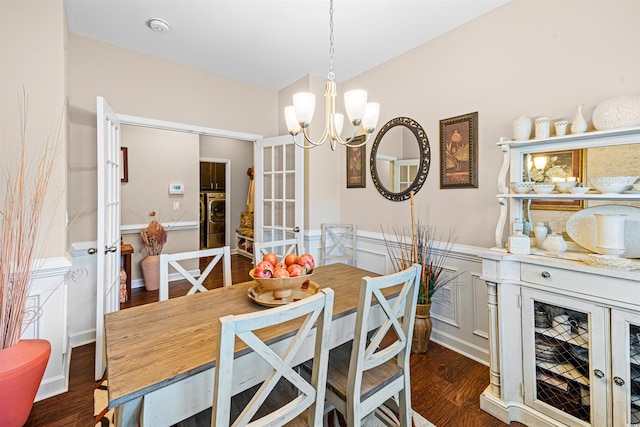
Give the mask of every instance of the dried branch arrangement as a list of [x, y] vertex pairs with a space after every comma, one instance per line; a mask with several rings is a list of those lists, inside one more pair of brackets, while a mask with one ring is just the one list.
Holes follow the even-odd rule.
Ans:
[[[393, 227], [388, 237], [382, 227], [382, 233], [392, 265], [395, 271], [400, 271], [409, 267], [414, 263], [419, 263], [422, 267], [421, 282], [418, 297], [418, 304], [431, 303], [433, 295], [440, 289], [453, 281], [463, 273], [450, 274], [445, 269], [445, 265], [455, 243], [456, 239], [454, 230], [450, 230], [447, 238], [442, 245], [432, 238], [435, 234], [435, 227], [416, 222], [412, 227], [412, 236], [407, 236], [404, 229]], [[437, 238], [442, 239], [443, 235]]]
[[46, 139], [35, 171], [30, 170], [26, 158], [27, 140], [26, 136], [27, 124], [28, 99], [25, 95], [19, 103], [21, 137], [20, 144], [21, 150], [17, 170], [12, 173], [5, 171], [5, 181], [2, 185], [6, 190], [4, 204], [0, 213], [2, 240], [0, 244], [0, 349], [8, 348], [18, 343], [24, 327], [26, 308], [25, 304], [30, 290], [32, 275], [36, 268], [37, 250], [39, 246], [39, 233], [43, 206], [55, 159], [55, 142], [59, 141], [63, 115], [61, 115], [53, 136]]
[[152, 218], [147, 226], [141, 230], [141, 237], [144, 247], [148, 254], [152, 256], [160, 254], [167, 239], [167, 234], [165, 229], [162, 224], [155, 219], [156, 212], [153, 211], [148, 214]]

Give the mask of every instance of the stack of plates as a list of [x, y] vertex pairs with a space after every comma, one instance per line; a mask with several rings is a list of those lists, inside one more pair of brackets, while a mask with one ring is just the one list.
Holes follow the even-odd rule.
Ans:
[[556, 363], [565, 361], [565, 353], [567, 344], [538, 334], [535, 341], [535, 348], [536, 358], [539, 360]]

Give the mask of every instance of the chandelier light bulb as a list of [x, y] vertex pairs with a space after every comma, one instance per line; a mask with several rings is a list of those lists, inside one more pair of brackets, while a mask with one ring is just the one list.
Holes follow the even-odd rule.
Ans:
[[364, 115], [365, 109], [367, 102], [367, 91], [358, 89], [346, 92], [344, 95], [345, 108], [348, 116], [351, 122], [354, 126], [358, 126]]
[[290, 134], [296, 135], [300, 132], [301, 128], [298, 121], [296, 116], [294, 106], [287, 106], [284, 110], [287, 128]]
[[362, 120], [362, 125], [366, 133], [372, 133], [376, 127], [379, 118], [380, 104], [375, 102], [368, 102], [366, 106]]
[[306, 127], [311, 121], [313, 117], [315, 106], [315, 94], [308, 92], [300, 92], [293, 95], [293, 104], [296, 116], [301, 127]]

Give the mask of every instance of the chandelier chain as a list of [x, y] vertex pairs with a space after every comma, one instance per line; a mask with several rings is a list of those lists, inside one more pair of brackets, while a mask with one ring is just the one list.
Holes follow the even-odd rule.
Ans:
[[333, 6], [333, 0], [330, 0], [329, 17], [330, 15], [330, 24], [329, 47], [329, 52], [330, 56], [328, 78], [330, 81], [334, 81], [335, 74], [333, 70], [334, 56], [334, 30], [333, 15], [334, 11]]

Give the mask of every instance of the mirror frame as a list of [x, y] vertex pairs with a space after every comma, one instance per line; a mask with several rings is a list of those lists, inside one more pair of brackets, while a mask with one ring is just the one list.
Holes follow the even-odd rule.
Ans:
[[[414, 120], [407, 117], [397, 117], [387, 122], [380, 130], [376, 137], [372, 147], [370, 158], [370, 170], [372, 179], [376, 188], [381, 195], [389, 200], [398, 202], [409, 199], [412, 189], [415, 195], [423, 185], [426, 180], [430, 168], [431, 158], [431, 154], [430, 145], [426, 133], [419, 123]], [[376, 163], [376, 158], [377, 152], [384, 136], [387, 132], [397, 126], [403, 126], [408, 128], [415, 137], [420, 147], [420, 163], [418, 171], [415, 178], [410, 186], [405, 190], [401, 192], [390, 192], [380, 181], [378, 175]]]

